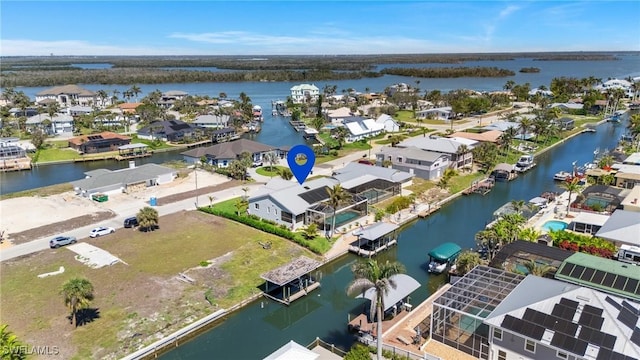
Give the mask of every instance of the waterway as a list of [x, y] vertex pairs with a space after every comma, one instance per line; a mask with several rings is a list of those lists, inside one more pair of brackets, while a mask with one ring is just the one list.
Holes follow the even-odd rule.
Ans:
[[[366, 305], [365, 301], [348, 297], [344, 291], [353, 277], [349, 267], [360, 259], [353, 255], [346, 255], [338, 260], [324, 266], [318, 272], [322, 286], [309, 296], [298, 300], [289, 307], [261, 298], [237, 312], [230, 315], [222, 323], [203, 334], [161, 356], [161, 360], [204, 359], [216, 358], [251, 359], [261, 359], [290, 340], [306, 345], [317, 337], [346, 349], [352, 344], [353, 339], [346, 330], [347, 318], [361, 312]], [[551, 177], [560, 170], [570, 170], [572, 163], [582, 164], [592, 161], [594, 148], [613, 149], [624, 130], [624, 125], [606, 123], [599, 126], [596, 133], [581, 134], [539, 156], [536, 160], [539, 166], [509, 183], [498, 183], [492, 192], [485, 196], [471, 195], [454, 200], [426, 219], [416, 221], [406, 226], [399, 236], [399, 246], [381, 255], [381, 259], [397, 260], [406, 266], [408, 274], [423, 284], [412, 296], [411, 302], [416, 305], [424, 300], [444, 282], [444, 276], [428, 275], [425, 268], [428, 252], [437, 245], [449, 241], [454, 241], [464, 248], [475, 247], [474, 235], [490, 221], [492, 212], [510, 200], [528, 200], [546, 191], [561, 191]]]

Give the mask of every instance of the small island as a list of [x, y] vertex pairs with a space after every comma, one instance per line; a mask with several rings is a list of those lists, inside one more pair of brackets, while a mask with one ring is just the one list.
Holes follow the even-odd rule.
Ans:
[[494, 67], [447, 67], [443, 68], [387, 68], [382, 70], [381, 73], [385, 74], [403, 76], [408, 76], [426, 78], [448, 78], [471, 77], [503, 77], [515, 75], [515, 72], [507, 69], [501, 69]]
[[535, 67], [524, 67], [526, 68], [522, 68], [518, 71], [521, 73], [539, 73], [540, 71], [540, 69]]

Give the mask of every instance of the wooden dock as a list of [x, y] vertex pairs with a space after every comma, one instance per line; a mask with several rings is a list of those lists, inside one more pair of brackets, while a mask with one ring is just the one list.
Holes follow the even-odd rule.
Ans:
[[473, 182], [471, 186], [463, 191], [463, 194], [466, 195], [476, 193], [480, 194], [484, 196], [492, 190], [495, 184], [494, 180], [490, 178], [486, 178], [482, 180], [477, 180]]
[[295, 293], [291, 294], [285, 298], [280, 298], [267, 294], [269, 293], [263, 292], [264, 296], [270, 299], [281, 303], [288, 306], [294, 301], [302, 297], [307, 295], [316, 289], [320, 287], [320, 282], [316, 281], [306, 287]]
[[151, 152], [147, 152], [147, 153], [131, 155], [118, 155], [114, 157], [115, 159], [119, 161], [128, 160], [138, 158], [150, 157], [154, 154]]

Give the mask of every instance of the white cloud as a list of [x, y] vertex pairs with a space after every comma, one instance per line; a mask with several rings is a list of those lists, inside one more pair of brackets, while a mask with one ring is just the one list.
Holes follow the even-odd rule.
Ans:
[[0, 44], [3, 56], [24, 56], [29, 55], [46, 56], [51, 54], [58, 55], [168, 55], [173, 54], [186, 49], [156, 48], [141, 46], [124, 47], [113, 45], [105, 45], [95, 44], [82, 40], [69, 40], [45, 41], [22, 39], [1, 39]]
[[501, 19], [508, 17], [511, 14], [515, 12], [521, 8], [519, 6], [511, 5], [507, 6], [507, 7], [500, 11], [499, 16], [500, 20]]

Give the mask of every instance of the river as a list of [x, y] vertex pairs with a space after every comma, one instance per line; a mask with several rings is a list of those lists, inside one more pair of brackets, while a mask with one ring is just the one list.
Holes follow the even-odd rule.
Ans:
[[[352, 299], [345, 294], [346, 287], [353, 277], [349, 266], [359, 259], [350, 254], [319, 269], [321, 288], [310, 295], [297, 301], [289, 307], [261, 298], [237, 312], [232, 314], [222, 323], [192, 340], [161, 356], [161, 360], [204, 359], [216, 358], [229, 359], [258, 359], [266, 356], [290, 340], [306, 345], [317, 337], [348, 350], [353, 341], [346, 328], [349, 314], [358, 315], [366, 304], [363, 300]], [[541, 155], [536, 160], [539, 166], [509, 183], [497, 183], [493, 191], [485, 196], [473, 195], [457, 198], [426, 219], [416, 221], [406, 226], [400, 234], [398, 246], [382, 255], [381, 259], [397, 260], [406, 266], [408, 274], [424, 285], [411, 295], [414, 306], [426, 299], [444, 280], [444, 276], [428, 275], [425, 268], [428, 252], [437, 245], [451, 240], [466, 248], [475, 247], [474, 235], [491, 220], [491, 213], [505, 203], [514, 200], [528, 200], [546, 191], [560, 191], [552, 178], [557, 171], [570, 170], [573, 161], [582, 164], [593, 160], [594, 148], [612, 149], [624, 131], [624, 125], [606, 123], [599, 126], [596, 133], [585, 133], [575, 137]]]
[[[329, 84], [338, 86], [338, 94], [344, 89], [352, 88], [362, 92], [367, 88], [374, 92], [380, 92], [390, 85], [401, 82], [416, 86], [425, 91], [437, 89], [443, 92], [463, 88], [484, 91], [500, 90], [509, 79], [519, 83], [529, 82], [533, 88], [542, 85], [549, 87], [552, 79], [561, 76], [582, 78], [590, 76], [605, 79], [612, 77], [623, 78], [630, 76], [640, 76], [640, 54], [621, 54], [618, 61], [535, 61], [529, 58], [521, 58], [510, 61], [476, 61], [459, 64], [379, 64], [376, 70], [388, 67], [492, 66], [513, 70], [517, 75], [503, 78], [469, 78], [421, 79], [419, 84], [415, 83], [416, 78], [386, 75], [379, 78], [320, 82], [316, 84], [320, 89]], [[295, 131], [284, 118], [271, 116], [271, 104], [273, 100], [285, 100], [290, 93], [290, 88], [299, 83], [287, 82], [242, 82], [240, 83], [197, 83], [140, 85], [141, 97], [157, 89], [161, 91], [182, 90], [194, 95], [217, 97], [221, 92], [225, 92], [230, 98], [236, 98], [243, 91], [251, 98], [253, 104], [262, 106], [265, 114], [265, 120], [260, 134], [252, 135], [251, 139], [274, 146], [303, 144], [302, 134]], [[82, 179], [86, 171], [100, 168], [119, 169], [129, 165], [125, 162], [109, 161], [85, 162], [38, 166], [31, 171], [0, 173], [0, 193], [3, 194]], [[179, 151], [164, 153], [156, 153], [153, 157], [137, 160], [138, 165], [148, 162], [160, 163], [170, 160], [182, 159]], [[130, 87], [126, 86], [87, 84], [82, 86], [93, 91], [104, 90], [110, 93], [117, 88], [121, 93]], [[32, 99], [35, 99], [35, 94], [49, 87], [20, 87], [15, 90], [22, 91]], [[537, 67], [541, 69], [540, 73], [519, 73], [522, 67]], [[105, 68], [110, 64], [84, 64], [92, 68]], [[219, 71], [213, 67], [210, 71]]]

